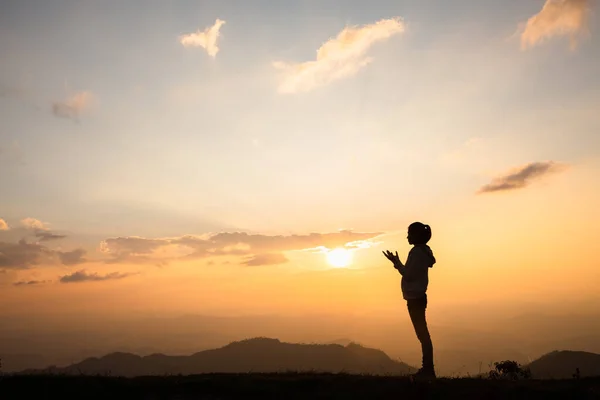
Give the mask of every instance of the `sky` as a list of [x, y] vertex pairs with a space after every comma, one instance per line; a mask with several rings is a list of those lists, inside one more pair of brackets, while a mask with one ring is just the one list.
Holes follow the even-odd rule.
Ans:
[[399, 276], [380, 252], [386, 248], [407, 255], [406, 227], [417, 220], [432, 226], [431, 246], [439, 261], [430, 272], [430, 299], [441, 307], [485, 301], [555, 303], [600, 299], [600, 257], [594, 245], [600, 238], [600, 93], [597, 3], [591, 0], [455, 1], [380, 0], [214, 1], [30, 1], [4, 0], [0, 8], [0, 316], [78, 313], [101, 315], [141, 313], [184, 314], [382, 314], [403, 312]]

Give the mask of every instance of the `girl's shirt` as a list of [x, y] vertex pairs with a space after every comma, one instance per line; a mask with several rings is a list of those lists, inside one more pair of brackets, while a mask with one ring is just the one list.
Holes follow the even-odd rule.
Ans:
[[426, 245], [415, 245], [410, 251], [404, 266], [402, 264], [395, 266], [402, 276], [401, 285], [404, 299], [417, 299], [423, 297], [426, 293], [428, 286], [428, 271], [437, 262], [430, 247]]

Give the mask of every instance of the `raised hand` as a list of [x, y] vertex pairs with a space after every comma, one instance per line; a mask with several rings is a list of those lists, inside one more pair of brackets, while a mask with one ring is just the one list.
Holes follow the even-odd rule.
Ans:
[[395, 267], [400, 264], [401, 264], [398, 254], [397, 250], [395, 253], [395, 254], [390, 251], [386, 250], [382, 252], [386, 258], [394, 264], [394, 268]]

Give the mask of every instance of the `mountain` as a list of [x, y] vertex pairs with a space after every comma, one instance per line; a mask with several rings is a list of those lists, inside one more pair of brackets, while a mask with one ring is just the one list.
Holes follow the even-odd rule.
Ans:
[[231, 343], [221, 348], [199, 352], [188, 356], [169, 356], [161, 354], [155, 354], [143, 357], [129, 353], [112, 353], [100, 358], [89, 358], [81, 362], [62, 368], [52, 367], [42, 370], [26, 370], [21, 374], [40, 373], [81, 374], [89, 375], [104, 374], [130, 377], [137, 376], [175, 374], [189, 375], [207, 373], [260, 373], [293, 371], [336, 372], [382, 375], [405, 375], [415, 370], [409, 366], [393, 360], [382, 351], [365, 347], [352, 343], [345, 346], [337, 344], [296, 344], [280, 342], [278, 339], [256, 338]]
[[579, 351], [554, 351], [543, 356], [527, 365], [526, 367], [530, 369], [533, 377], [541, 379], [553, 378], [554, 379], [568, 379], [572, 377], [578, 367], [581, 377], [600, 376], [600, 355], [592, 353]]

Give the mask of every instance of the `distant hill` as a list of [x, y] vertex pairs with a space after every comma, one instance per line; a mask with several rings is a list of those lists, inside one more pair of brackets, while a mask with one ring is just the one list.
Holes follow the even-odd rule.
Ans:
[[530, 369], [534, 378], [543, 379], [551, 378], [556, 379], [567, 379], [572, 378], [577, 368], [579, 368], [581, 377], [600, 376], [600, 355], [592, 353], [579, 351], [554, 351], [539, 358], [526, 366]]
[[322, 344], [336, 344], [344, 346], [348, 346], [350, 344], [357, 344], [361, 345], [361, 344], [355, 341], [349, 339], [343, 338], [341, 339], [339, 339], [325, 342]]
[[221, 348], [199, 352], [189, 356], [169, 356], [161, 354], [155, 354], [143, 357], [129, 353], [112, 353], [100, 358], [89, 358], [81, 362], [62, 368], [52, 367], [42, 370], [25, 370], [21, 374], [36, 373], [82, 374], [89, 375], [106, 374], [129, 377], [152, 375], [179, 374], [187, 375], [207, 373], [261, 373], [295, 371], [300, 372], [341, 372], [361, 374], [388, 375], [405, 375], [415, 370], [406, 364], [392, 360], [382, 351], [368, 348], [352, 343], [345, 346], [337, 344], [299, 344], [283, 343], [276, 339], [256, 338], [231, 343]]

